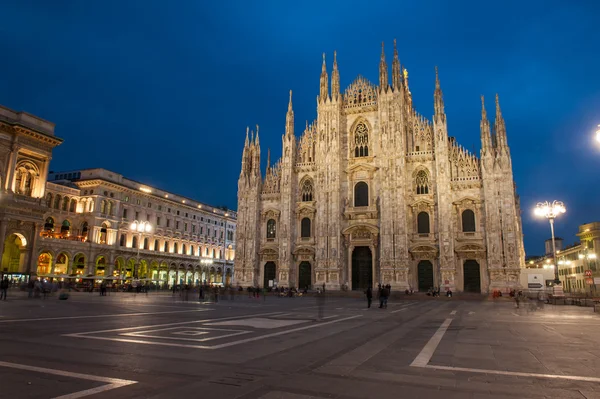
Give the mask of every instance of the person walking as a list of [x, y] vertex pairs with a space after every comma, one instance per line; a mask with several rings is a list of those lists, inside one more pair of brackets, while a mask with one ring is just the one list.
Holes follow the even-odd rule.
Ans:
[[365, 292], [368, 304], [368, 308], [370, 308], [372, 303], [372, 296], [373, 298], [372, 288], [369, 286]]
[[5, 277], [0, 283], [0, 300], [7, 300], [7, 290], [9, 286], [9, 281], [7, 276], [5, 276]]

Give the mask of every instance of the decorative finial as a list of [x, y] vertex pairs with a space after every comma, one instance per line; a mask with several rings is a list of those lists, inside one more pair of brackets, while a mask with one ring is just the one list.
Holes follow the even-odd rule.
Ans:
[[289, 93], [289, 98], [288, 111], [292, 111], [292, 90], [290, 90]]
[[485, 96], [481, 95], [482, 112], [482, 119], [486, 119], [487, 115], [485, 108], [485, 104], [484, 97]]
[[257, 123], [256, 128], [256, 144], [259, 144], [259, 126]]
[[325, 53], [324, 51], [322, 55], [323, 59], [323, 64], [325, 64]]
[[337, 65], [337, 52], [338, 51], [334, 50], [334, 65]]
[[436, 88], [439, 88], [440, 86], [438, 71], [438, 67], [436, 65], [435, 67], [436, 83]]
[[406, 80], [408, 77], [408, 72], [406, 68], [403, 68], [403, 75]]
[[384, 43], [383, 40], [381, 44], [382, 50], [381, 56], [382, 60], [385, 58], [384, 45]]

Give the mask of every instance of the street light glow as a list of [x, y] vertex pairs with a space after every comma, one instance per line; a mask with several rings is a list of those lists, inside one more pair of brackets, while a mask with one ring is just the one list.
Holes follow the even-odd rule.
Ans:
[[[563, 202], [561, 201], [554, 200], [551, 204], [547, 201], [543, 202], [538, 202], [534, 210], [534, 215], [547, 218], [550, 224], [552, 241], [553, 259], [556, 263], [557, 256], [557, 252], [555, 243], [554, 228], [554, 220], [557, 216], [566, 212], [566, 208]], [[558, 263], [551, 266], [554, 266], [555, 276], [555, 284], [558, 285], [560, 284], [558, 269]]]
[[596, 132], [595, 137], [597, 142], [600, 142], [600, 125], [598, 125], [598, 130]]

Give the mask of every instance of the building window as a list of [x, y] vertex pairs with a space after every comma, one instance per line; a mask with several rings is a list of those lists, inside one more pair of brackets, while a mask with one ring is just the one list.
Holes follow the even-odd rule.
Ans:
[[180, 210], [177, 210], [176, 214], [179, 215], [180, 215]]
[[170, 226], [170, 219], [167, 219], [166, 222], [166, 227], [169, 228]]
[[365, 124], [362, 122], [356, 126], [354, 137], [355, 141], [355, 157], [365, 157], [369, 155], [368, 146], [368, 130]]
[[354, 192], [354, 207], [369, 206], [369, 198], [368, 187], [367, 183], [363, 182], [359, 182], [355, 185]]
[[301, 196], [302, 202], [309, 202], [313, 200], [313, 185], [311, 180], [307, 178], [302, 185], [301, 192]]
[[153, 251], [158, 251], [159, 249], [159, 241], [157, 240], [155, 240], [153, 249], [155, 250]]
[[187, 212], [186, 214], [185, 212], [185, 216], [186, 218], [189, 217]]
[[200, 234], [203, 234], [203, 230], [204, 230], [203, 226], [200, 226]]
[[192, 225], [192, 233], [195, 233], [196, 231], [196, 225]]
[[306, 217], [301, 220], [301, 237], [305, 238], [310, 237], [311, 237], [311, 220], [307, 217]]
[[422, 170], [417, 173], [415, 180], [416, 190], [416, 194], [420, 195], [425, 194], [429, 194], [429, 181], [427, 172], [423, 170]]
[[137, 210], [135, 213], [135, 220], [139, 220], [139, 213]]
[[462, 224], [463, 232], [475, 232], [476, 230], [475, 219], [475, 215], [473, 211], [469, 209], [467, 209], [462, 212]]
[[149, 239], [146, 237], [144, 240], [144, 247], [143, 249], [145, 250], [149, 250]]
[[52, 217], [48, 217], [46, 220], [44, 227], [45, 230], [48, 231], [52, 232], [54, 229], [54, 220]]
[[158, 211], [162, 211], [162, 205], [158, 205]]
[[168, 243], [166, 240], [164, 243], [163, 252], [168, 252]]
[[125, 196], [124, 198], [124, 202], [129, 202], [129, 196]]
[[127, 208], [123, 208], [122, 217], [126, 219], [127, 217], [128, 210]]
[[418, 234], [429, 234], [430, 232], [430, 227], [429, 214], [426, 212], [420, 212], [417, 216], [417, 228]]
[[120, 239], [119, 245], [122, 247], [125, 246], [126, 242], [126, 236], [125, 234], [121, 234]]
[[138, 241], [137, 236], [133, 236], [132, 243], [132, 248], [137, 249], [138, 247]]
[[146, 214], [146, 221], [150, 221], [150, 214]]
[[185, 244], [183, 244], [182, 247], [182, 254], [187, 255], [187, 249]]
[[173, 245], [173, 251], [174, 253], [178, 253], [178, 245], [179, 244], [175, 243]]
[[171, 213], [171, 208], [168, 208], [168, 213]]
[[141, 204], [141, 200], [140, 199], [136, 199], [136, 204], [139, 205]]
[[153, 207], [152, 206], [152, 205], [149, 201], [147, 204], [148, 209], [149, 208]]
[[161, 218], [159, 217], [157, 217], [156, 222], [157, 226], [160, 226], [161, 222]]
[[266, 237], [267, 235], [267, 239], [272, 239], [276, 238], [276, 223], [274, 219], [269, 219], [267, 223], [267, 232]]
[[188, 224], [186, 223], [184, 223], [184, 232], [187, 232], [188, 230]]
[[207, 228], [207, 235], [210, 236], [211, 232], [210, 228]]
[[177, 229], [179, 229], [179, 225], [180, 225], [179, 221], [176, 221], [175, 229], [179, 230]]

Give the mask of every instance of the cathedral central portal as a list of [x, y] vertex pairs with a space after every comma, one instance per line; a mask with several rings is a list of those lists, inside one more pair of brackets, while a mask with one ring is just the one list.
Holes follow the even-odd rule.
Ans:
[[366, 290], [370, 285], [372, 288], [373, 280], [372, 254], [370, 248], [366, 246], [360, 246], [354, 248], [352, 255], [352, 290]]

